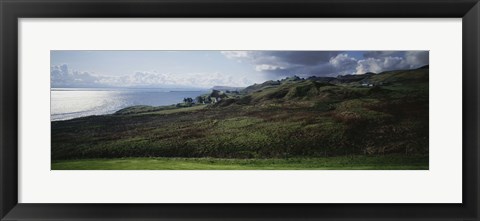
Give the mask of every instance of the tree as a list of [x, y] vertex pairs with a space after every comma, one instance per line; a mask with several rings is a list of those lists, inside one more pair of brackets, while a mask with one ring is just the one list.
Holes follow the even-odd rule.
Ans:
[[212, 90], [212, 91], [210, 95], [212, 97], [219, 97], [221, 93], [219, 90]]
[[193, 99], [188, 97], [189, 98], [184, 98], [183, 101], [185, 103], [193, 103]]
[[197, 103], [204, 103], [205, 102], [205, 98], [202, 96], [197, 96], [195, 99]]
[[211, 103], [212, 101], [211, 96], [209, 96], [205, 98], [205, 103]]

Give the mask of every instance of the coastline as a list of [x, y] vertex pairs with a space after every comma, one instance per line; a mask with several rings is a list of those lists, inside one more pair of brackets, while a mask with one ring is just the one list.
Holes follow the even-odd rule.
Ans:
[[[242, 169], [245, 162], [254, 165], [259, 169], [285, 169], [293, 165], [298, 168], [307, 169], [314, 164], [316, 169], [428, 169], [429, 142], [428, 111], [428, 69], [403, 70], [363, 76], [348, 76], [335, 79], [314, 77], [306, 79], [295, 77], [252, 85], [240, 91], [215, 91], [195, 97], [183, 97], [183, 102], [165, 106], [128, 106], [112, 114], [78, 118], [74, 120], [52, 122], [52, 164], [57, 168], [87, 168], [90, 163], [109, 169], [108, 164], [126, 166], [120, 168], [191, 169], [217, 168], [214, 165], [225, 165], [227, 158], [235, 161], [233, 168]], [[269, 165], [270, 160], [286, 160], [274, 166]], [[365, 165], [355, 159], [374, 162], [370, 165]], [[184, 167], [185, 163], [191, 165], [194, 160], [192, 167]], [[421, 158], [421, 162], [411, 160]]]
[[155, 107], [174, 105], [182, 102], [183, 98], [188, 97], [193, 97], [209, 92], [204, 90], [192, 90], [172, 91], [165, 89], [110, 89], [84, 89], [78, 90], [74, 88], [64, 89], [51, 90], [51, 112], [50, 116], [51, 122], [67, 120], [83, 117], [92, 116], [109, 115], [126, 108], [143, 105]]

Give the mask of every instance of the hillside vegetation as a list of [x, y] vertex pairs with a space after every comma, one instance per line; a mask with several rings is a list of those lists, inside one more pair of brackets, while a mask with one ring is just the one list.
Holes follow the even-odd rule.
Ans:
[[[429, 66], [418, 69], [393, 71], [374, 74], [340, 76], [336, 78], [326, 77], [313, 77], [305, 79], [292, 77], [278, 81], [269, 81], [236, 91], [221, 92], [222, 98], [203, 105], [208, 97], [199, 98], [202, 102], [160, 107], [140, 106], [129, 107], [111, 115], [92, 116], [63, 121], [52, 121], [52, 161], [95, 158], [154, 157], [195, 158], [278, 159], [334, 157], [363, 155], [368, 156], [392, 155], [399, 156], [428, 156], [429, 109], [428, 78]], [[428, 166], [428, 158], [421, 157], [423, 164]]]

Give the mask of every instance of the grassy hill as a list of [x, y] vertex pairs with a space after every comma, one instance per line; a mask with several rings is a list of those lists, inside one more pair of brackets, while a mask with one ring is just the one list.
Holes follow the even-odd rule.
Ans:
[[175, 105], [162, 107], [136, 106], [123, 109], [112, 115], [95, 116], [52, 122], [52, 160], [56, 162], [77, 159], [148, 157], [235, 159], [293, 159], [356, 156], [400, 156], [405, 159], [414, 156], [421, 160], [420, 164], [428, 166], [428, 67], [414, 70], [402, 70], [356, 76], [342, 76], [335, 78], [320, 78], [314, 77], [306, 79], [295, 77], [278, 81], [271, 81], [250, 86], [234, 94], [226, 94], [224, 98], [213, 104], [199, 104], [184, 106]]

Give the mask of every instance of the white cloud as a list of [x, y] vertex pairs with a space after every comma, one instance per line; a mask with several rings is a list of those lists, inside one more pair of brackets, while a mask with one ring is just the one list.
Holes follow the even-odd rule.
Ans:
[[142, 86], [183, 86], [209, 88], [215, 86], [221, 85], [238, 86], [246, 86], [250, 83], [248, 79], [244, 77], [236, 77], [229, 75], [218, 73], [185, 73], [181, 74], [175, 73], [167, 73], [145, 72], [138, 72], [133, 75], [129, 75], [123, 78], [123, 82], [120, 83], [129, 87]]
[[347, 56], [349, 55], [347, 54], [340, 54], [334, 57], [330, 58], [329, 63], [333, 65], [335, 67], [342, 67], [345, 65], [349, 65], [358, 63], [357, 62], [357, 60], [355, 58]]
[[69, 70], [67, 65], [63, 65], [59, 66], [51, 66], [51, 77], [52, 87], [179, 87], [202, 88], [210, 88], [214, 86], [247, 86], [254, 83], [248, 77], [235, 76], [219, 73], [159, 73], [155, 71], [139, 71], [128, 75], [118, 76], [94, 75], [90, 73], [74, 71]]
[[382, 64], [382, 59], [368, 58], [363, 60], [358, 61], [358, 64], [356, 68], [356, 73], [358, 74], [362, 74], [368, 72], [380, 73], [383, 69]]
[[52, 87], [83, 87], [88, 85], [97, 84], [97, 77], [87, 72], [71, 71], [66, 64], [56, 66], [51, 66], [51, 83]]
[[265, 71], [282, 70], [286, 68], [284, 67], [274, 65], [264, 64], [259, 64], [261, 65], [256, 65], [255, 68], [256, 71]]
[[378, 73], [385, 71], [407, 69], [411, 69], [420, 67], [420, 66], [428, 64], [428, 51], [410, 51], [405, 53], [405, 57], [391, 56], [375, 58], [371, 57], [361, 60], [359, 60], [356, 69], [356, 74], [363, 74], [367, 72], [371, 72]]
[[363, 74], [367, 72], [371, 72], [378, 73], [385, 71], [403, 69], [409, 69], [410, 65], [406, 62], [404, 58], [398, 57], [386, 57], [382, 58], [368, 58], [363, 60], [359, 60], [356, 69], [356, 73], [359, 74]]
[[252, 53], [249, 51], [221, 51], [221, 53], [225, 56], [230, 59], [242, 59], [249, 58], [249, 57]]
[[333, 71], [337, 74], [343, 74], [341, 75], [347, 74], [351, 74], [355, 72], [353, 70], [357, 67], [358, 63], [357, 59], [353, 57], [351, 57], [347, 54], [338, 54], [337, 56], [333, 57], [329, 60], [329, 64], [333, 67], [331, 71]]

